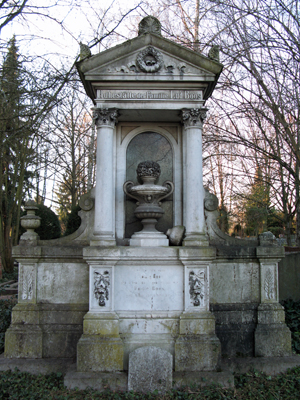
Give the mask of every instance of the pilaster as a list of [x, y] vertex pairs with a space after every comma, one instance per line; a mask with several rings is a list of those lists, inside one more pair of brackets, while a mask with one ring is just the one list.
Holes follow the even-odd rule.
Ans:
[[40, 311], [37, 302], [37, 269], [39, 258], [41, 255], [41, 247], [30, 246], [28, 240], [25, 245], [21, 245], [13, 249], [13, 255], [19, 259], [19, 273], [18, 304], [13, 308], [12, 315], [12, 322], [5, 335], [5, 357], [10, 358], [42, 358], [42, 330], [40, 326]]
[[111, 252], [106, 248], [107, 257], [101, 253], [101, 249], [96, 247], [85, 248], [84, 257], [89, 265], [89, 312], [85, 315], [83, 325], [83, 334], [77, 344], [77, 371], [82, 372], [111, 372], [123, 370], [123, 343], [119, 334], [119, 318], [114, 309], [113, 292], [114, 294], [114, 267], [118, 259], [118, 253], [114, 247]]
[[179, 334], [175, 344], [175, 371], [196, 371], [213, 370], [217, 368], [220, 362], [221, 348], [219, 340], [215, 333], [215, 319], [213, 315], [209, 310], [209, 267], [211, 262], [216, 256], [214, 248], [208, 248], [188, 249], [179, 249], [179, 257], [184, 265], [184, 311], [180, 317]]
[[285, 323], [285, 315], [284, 308], [279, 304], [278, 283], [278, 263], [284, 255], [284, 249], [280, 247], [260, 245], [257, 249], [257, 254], [260, 264], [260, 288], [261, 302], [258, 308], [258, 322], [255, 334], [255, 356], [286, 356], [291, 355], [291, 333]]

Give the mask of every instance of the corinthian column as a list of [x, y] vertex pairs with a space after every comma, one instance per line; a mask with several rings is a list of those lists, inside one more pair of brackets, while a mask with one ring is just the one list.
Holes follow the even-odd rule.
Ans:
[[114, 131], [115, 125], [117, 121], [118, 112], [117, 109], [105, 109], [95, 108], [93, 111], [93, 118], [97, 127], [97, 166], [96, 179], [95, 202], [95, 213], [94, 236], [94, 240], [91, 241], [91, 245], [108, 246], [115, 246], [116, 244], [115, 238], [114, 209], [114, 192], [113, 155]]
[[184, 147], [183, 162], [184, 192], [184, 224], [186, 228], [186, 237], [183, 243], [184, 246], [208, 246], [208, 239], [206, 233], [204, 213], [204, 192], [203, 183], [202, 160], [202, 132], [203, 122], [206, 116], [207, 109], [182, 109], [182, 121], [184, 125], [183, 136], [183, 143]]

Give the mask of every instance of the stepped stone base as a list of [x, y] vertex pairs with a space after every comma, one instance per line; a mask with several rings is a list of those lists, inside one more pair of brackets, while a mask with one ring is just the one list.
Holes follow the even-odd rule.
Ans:
[[[19, 359], [15, 358], [9, 359], [2, 354], [0, 357], [0, 371], [13, 370], [16, 368], [20, 371], [38, 375], [39, 374], [48, 374], [54, 372], [59, 372], [65, 374], [64, 385], [71, 390], [77, 388], [83, 390], [89, 387], [101, 391], [109, 390], [124, 391], [128, 389], [127, 382], [128, 376], [127, 372], [116, 372], [112, 373], [106, 372], [76, 372], [76, 364], [74, 359]], [[213, 383], [219, 384], [223, 387], [234, 387], [234, 380], [233, 373], [245, 373], [253, 368], [269, 375], [275, 375], [286, 372], [289, 369], [300, 365], [300, 354], [287, 357], [260, 357], [256, 358], [252, 357], [235, 358], [221, 359], [220, 372], [173, 372], [173, 387], [176, 388], [191, 384], [204, 386]]]

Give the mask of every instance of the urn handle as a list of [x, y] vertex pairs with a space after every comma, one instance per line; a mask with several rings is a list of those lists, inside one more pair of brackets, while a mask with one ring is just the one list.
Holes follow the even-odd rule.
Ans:
[[166, 187], [169, 190], [168, 193], [165, 194], [159, 198], [158, 199], [159, 204], [161, 200], [171, 195], [174, 191], [174, 186], [173, 182], [169, 181], [165, 181], [162, 186]]
[[123, 186], [123, 190], [125, 193], [125, 194], [134, 199], [138, 201], [140, 200], [139, 198], [131, 194], [131, 188], [134, 186], [134, 182], [132, 181], [126, 181]]

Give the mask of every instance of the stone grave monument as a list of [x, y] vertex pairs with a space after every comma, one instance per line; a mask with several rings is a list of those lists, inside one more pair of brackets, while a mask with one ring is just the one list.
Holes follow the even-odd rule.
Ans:
[[162, 390], [171, 386], [172, 374], [218, 370], [221, 356], [282, 356], [291, 354], [290, 332], [284, 323], [284, 310], [278, 302], [278, 262], [284, 255], [283, 248], [277, 247], [272, 235], [264, 234], [256, 241], [237, 240], [222, 233], [216, 226], [218, 199], [203, 188], [202, 167], [202, 128], [206, 115], [205, 102], [212, 94], [222, 69], [215, 50], [208, 57], [163, 38], [159, 21], [153, 17], [146, 17], [140, 23], [138, 37], [93, 56], [87, 54], [76, 65], [87, 95], [94, 101], [93, 117], [97, 131], [97, 165], [96, 186], [80, 200], [81, 227], [69, 237], [46, 241], [41, 241], [33, 230], [40, 222], [34, 214], [35, 205], [29, 202], [23, 224], [27, 231], [13, 251], [19, 265], [19, 300], [12, 313], [12, 323], [5, 337], [5, 358], [76, 358], [76, 374], [111, 374], [105, 376], [129, 375], [129, 388], [139, 389], [135, 375], [139, 365], [148, 365], [152, 382], [139, 375], [145, 387]]

